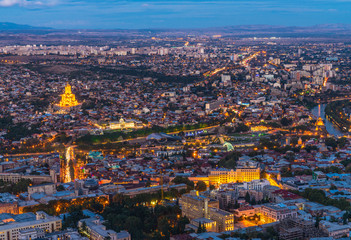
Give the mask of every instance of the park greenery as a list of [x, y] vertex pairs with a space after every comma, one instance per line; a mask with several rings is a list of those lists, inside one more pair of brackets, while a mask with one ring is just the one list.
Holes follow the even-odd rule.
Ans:
[[187, 188], [186, 192], [187, 191], [188, 192], [192, 190], [194, 190], [195, 185], [193, 181], [190, 181], [187, 177], [183, 177], [177, 176], [171, 181], [175, 184], [186, 184]]
[[171, 235], [184, 233], [185, 225], [189, 223], [189, 220], [185, 217], [181, 217], [181, 209], [177, 206], [167, 206], [157, 205], [152, 208], [140, 205], [131, 207], [129, 204], [119, 203], [111, 203], [105, 210], [102, 215], [106, 221], [106, 227], [117, 231], [126, 230], [131, 233], [133, 239], [169, 239]]
[[351, 205], [347, 200], [343, 199], [332, 199], [326, 196], [325, 192], [323, 190], [307, 188], [302, 192], [296, 191], [292, 191], [295, 193], [307, 199], [312, 202], [316, 202], [327, 206], [333, 206], [343, 210], [351, 211]]
[[237, 162], [241, 156], [241, 153], [236, 151], [233, 151], [229, 153], [220, 160], [218, 164], [219, 167], [222, 167], [230, 169], [235, 169], [237, 164]]
[[79, 145], [89, 145], [106, 144], [135, 138], [140, 137], [144, 137], [152, 133], [163, 133], [180, 132], [190, 130], [194, 130], [208, 127], [212, 125], [208, 123], [199, 123], [192, 125], [184, 125], [172, 126], [165, 128], [158, 126], [152, 126], [154, 127], [140, 129], [128, 132], [126, 131], [114, 131], [106, 132], [102, 135], [91, 135], [89, 134], [77, 139], [76, 143]]
[[5, 182], [2, 180], [0, 180], [0, 193], [8, 193], [15, 194], [17, 195], [19, 193], [26, 192], [28, 188], [32, 183], [31, 180], [27, 179], [21, 179], [19, 182], [15, 183], [9, 182]]
[[328, 103], [325, 109], [326, 116], [342, 131], [348, 131], [351, 125], [351, 122], [345, 113], [345, 109], [349, 110], [350, 108], [351, 110], [351, 105], [349, 101], [334, 101], [336, 102], [332, 102]]
[[13, 122], [13, 118], [9, 116], [5, 116], [7, 117], [1, 117], [0, 120], [0, 130], [4, 130], [7, 132], [6, 133], [5, 137], [10, 140], [17, 141], [21, 139], [22, 138], [30, 136], [33, 134], [41, 132], [37, 129], [39, 128], [39, 124], [36, 124], [30, 125], [26, 123], [15, 123]]
[[49, 214], [50, 215], [57, 215], [69, 212], [76, 210], [75, 207], [82, 207], [83, 209], [87, 209], [92, 211], [94, 212], [101, 213], [104, 209], [108, 203], [108, 199], [106, 197], [102, 196], [100, 197], [91, 197], [79, 198], [71, 200], [62, 199], [58, 200], [52, 200], [50, 201], [46, 204], [41, 204], [33, 206], [29, 206], [24, 208], [23, 212], [32, 212], [43, 211]]
[[264, 230], [265, 231], [260, 230], [260, 231], [255, 230], [243, 231], [236, 231], [230, 234], [224, 234], [219, 238], [225, 239], [230, 237], [240, 239], [244, 239], [246, 240], [253, 239], [272, 240], [279, 239], [279, 232], [273, 227], [269, 227]]

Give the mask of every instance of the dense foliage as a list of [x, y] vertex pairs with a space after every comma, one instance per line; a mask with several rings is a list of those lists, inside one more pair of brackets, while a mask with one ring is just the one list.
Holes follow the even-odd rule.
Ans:
[[231, 169], [235, 169], [238, 161], [242, 154], [239, 152], [233, 151], [228, 154], [218, 162], [219, 167], [222, 167]]
[[0, 180], [0, 193], [5, 193], [7, 192], [12, 194], [16, 194], [24, 192], [26, 192], [28, 188], [28, 186], [30, 186], [32, 182], [28, 179], [22, 179], [18, 182], [16, 183], [6, 182], [2, 181], [4, 180]]
[[166, 128], [161, 127], [157, 126], [154, 126], [150, 128], [145, 128], [136, 130], [129, 132], [117, 131], [109, 132], [105, 132], [104, 135], [86, 135], [78, 139], [76, 142], [81, 145], [102, 144], [115, 142], [123, 140], [135, 138], [140, 137], [144, 137], [152, 133], [157, 133], [164, 132], [162, 133], [178, 132], [182, 131], [199, 129], [207, 127], [211, 125], [204, 123], [198, 123], [200, 124], [174, 126]]
[[147, 207], [141, 205], [132, 207], [123, 203], [113, 203], [105, 209], [102, 215], [107, 220], [106, 225], [107, 227], [116, 231], [127, 230], [131, 233], [133, 239], [169, 239], [171, 235], [183, 233], [186, 225], [190, 221], [185, 217], [181, 217], [181, 211], [178, 206], [165, 206], [157, 205], [153, 208]]
[[325, 192], [322, 190], [308, 188], [303, 191], [305, 192], [294, 192], [298, 194], [299, 194], [310, 201], [320, 203], [320, 204], [334, 206], [342, 210], [351, 210], [351, 206], [349, 202], [344, 199], [332, 199], [326, 196]]

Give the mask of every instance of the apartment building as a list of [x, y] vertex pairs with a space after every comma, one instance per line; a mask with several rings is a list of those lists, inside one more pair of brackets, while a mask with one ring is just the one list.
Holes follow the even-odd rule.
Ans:
[[35, 215], [32, 213], [28, 213], [16, 215], [8, 214], [0, 214], [1, 219], [4, 224], [0, 227], [0, 240], [19, 240], [21, 236], [28, 234], [30, 229], [40, 229], [47, 233], [51, 233], [55, 231], [59, 231], [62, 226], [62, 221], [59, 217], [50, 216], [44, 212], [38, 211]]

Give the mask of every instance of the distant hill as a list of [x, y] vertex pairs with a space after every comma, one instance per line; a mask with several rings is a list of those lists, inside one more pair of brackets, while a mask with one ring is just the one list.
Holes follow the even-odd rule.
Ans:
[[290, 26], [261, 24], [253, 25], [231, 25], [220, 27], [199, 28], [177, 29], [173, 28], [147, 29], [118, 29], [111, 27], [111, 29], [61, 29], [38, 27], [28, 25], [24, 25], [6, 22], [0, 22], [0, 34], [9, 38], [9, 33], [16, 34], [22, 33], [26, 34], [43, 35], [60, 33], [60, 37], [75, 36], [79, 38], [101, 37], [120, 36], [123, 34], [145, 35], [152, 36], [155, 34], [163, 35], [172, 34], [175, 36], [186, 33], [191, 34], [200, 34], [219, 35], [245, 38], [252, 37], [291, 37], [332, 38], [336, 38], [351, 39], [351, 24], [322, 24], [311, 26]]
[[52, 29], [50, 28], [40, 27], [36, 27], [28, 25], [24, 25], [18, 24], [7, 22], [0, 22], [0, 31], [13, 30], [33, 30], [48, 29]]

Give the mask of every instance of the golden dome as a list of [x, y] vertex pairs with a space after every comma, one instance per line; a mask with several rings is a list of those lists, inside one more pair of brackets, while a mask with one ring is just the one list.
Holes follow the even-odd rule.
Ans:
[[324, 126], [324, 122], [322, 118], [320, 116], [316, 122], [316, 126]]
[[61, 100], [59, 104], [60, 107], [73, 107], [79, 105], [79, 104], [71, 90], [71, 87], [68, 83], [65, 88], [65, 93], [61, 95]]

